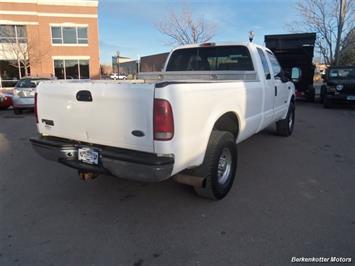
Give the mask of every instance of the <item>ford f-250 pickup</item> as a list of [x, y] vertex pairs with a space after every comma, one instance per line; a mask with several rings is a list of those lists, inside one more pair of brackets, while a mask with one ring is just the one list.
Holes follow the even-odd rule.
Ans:
[[172, 50], [162, 72], [141, 75], [140, 80], [115, 83], [107, 81], [47, 81], [40, 84], [36, 96], [37, 125], [40, 136], [30, 140], [35, 150], [46, 159], [57, 161], [67, 166], [77, 169], [83, 179], [89, 179], [99, 174], [105, 174], [130, 179], [145, 181], [160, 181], [173, 177], [179, 182], [192, 185], [198, 195], [214, 199], [221, 199], [229, 192], [235, 177], [237, 166], [237, 144], [275, 122], [278, 135], [287, 136], [292, 134], [295, 118], [294, 85], [285, 75], [273, 53], [267, 48], [250, 43], [246, 44], [222, 44], [207, 43], [198, 45], [188, 45]]

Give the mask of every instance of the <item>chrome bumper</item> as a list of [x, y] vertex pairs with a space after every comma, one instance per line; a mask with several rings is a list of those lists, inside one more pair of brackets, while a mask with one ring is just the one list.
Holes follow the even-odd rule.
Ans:
[[[152, 182], [156, 182], [164, 180], [170, 177], [174, 166], [174, 158], [169, 156], [157, 156], [156, 154], [129, 150], [85, 143], [81, 143], [73, 141], [51, 137], [39, 137], [35, 138], [31, 138], [30, 141], [35, 151], [44, 158], [50, 160], [59, 162], [69, 167], [77, 169], [80, 171], [111, 175], [127, 179]], [[101, 156], [99, 165], [92, 165], [84, 163], [78, 160], [78, 153], [77, 151], [79, 147], [88, 147], [98, 149]]]

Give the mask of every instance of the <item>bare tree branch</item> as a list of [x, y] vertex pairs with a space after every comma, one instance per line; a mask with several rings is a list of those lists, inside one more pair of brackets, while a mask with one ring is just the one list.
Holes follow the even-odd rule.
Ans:
[[187, 5], [184, 5], [178, 14], [174, 11], [170, 11], [169, 16], [155, 24], [156, 29], [171, 40], [168, 43], [168, 45], [181, 45], [195, 43], [201, 43], [206, 42], [210, 40], [214, 37], [216, 30], [216, 25], [212, 23], [205, 20], [204, 17], [194, 17], [190, 9]]
[[301, 21], [295, 22], [291, 25], [290, 30], [294, 32], [299, 31], [297, 32], [309, 31], [317, 33], [316, 47], [323, 58], [323, 61], [327, 64], [339, 64], [339, 57], [343, 49], [347, 49], [344, 42], [345, 38], [354, 27], [355, 12], [354, 7], [355, 0], [299, 0], [296, 5], [296, 9], [301, 17]]

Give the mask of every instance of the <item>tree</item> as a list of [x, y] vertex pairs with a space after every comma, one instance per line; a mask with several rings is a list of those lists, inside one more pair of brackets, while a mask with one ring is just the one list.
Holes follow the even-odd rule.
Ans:
[[13, 37], [11, 28], [7, 27], [2, 27], [0, 34], [2, 36], [9, 36], [3, 39], [3, 44], [0, 51], [3, 58], [15, 61], [11, 65], [19, 69], [19, 78], [22, 78], [22, 73], [21, 69], [25, 70], [24, 71], [24, 76], [29, 76], [30, 62], [32, 65], [41, 63], [48, 54], [48, 49], [41, 49], [37, 46], [39, 45], [37, 36], [33, 35], [20, 40]]
[[355, 20], [354, 11], [354, 0], [301, 0], [296, 4], [296, 8], [301, 18], [301, 23], [297, 22], [293, 25], [303, 25], [294, 27], [292, 29], [298, 31], [303, 30], [317, 33], [316, 47], [320, 53], [325, 63], [329, 65], [339, 65], [340, 54], [342, 54], [347, 47], [345, 44], [345, 38], [350, 31], [354, 29], [354, 18]]
[[215, 36], [216, 28], [216, 24], [205, 20], [203, 16], [198, 17], [194, 17], [190, 9], [187, 5], [184, 5], [178, 13], [174, 11], [170, 11], [169, 15], [164, 19], [160, 21], [155, 25], [159, 32], [170, 38], [169, 45], [181, 45], [206, 42], [210, 40]]

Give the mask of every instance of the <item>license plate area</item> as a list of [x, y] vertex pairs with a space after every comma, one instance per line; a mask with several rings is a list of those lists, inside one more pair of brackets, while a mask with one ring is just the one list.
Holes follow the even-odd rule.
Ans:
[[355, 100], [355, 95], [349, 95], [351, 96], [347, 96], [347, 100]]
[[89, 148], [85, 147], [82, 147], [78, 148], [78, 160], [84, 163], [92, 165], [99, 165], [99, 161], [100, 155], [99, 151], [96, 149]]

